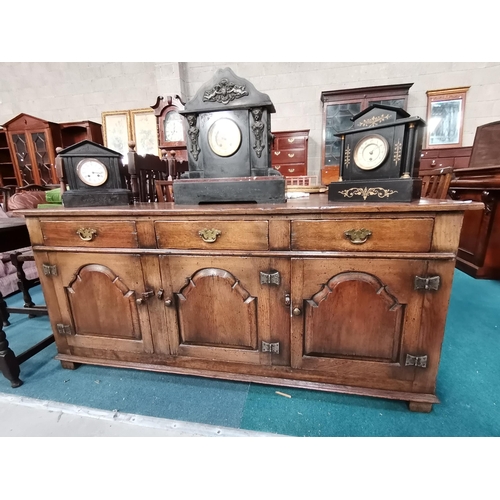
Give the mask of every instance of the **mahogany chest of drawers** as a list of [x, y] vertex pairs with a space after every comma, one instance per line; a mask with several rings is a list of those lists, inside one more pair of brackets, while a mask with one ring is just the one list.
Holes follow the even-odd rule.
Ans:
[[302, 176], [307, 176], [308, 142], [309, 130], [299, 130], [297, 131], [273, 132], [274, 140], [271, 155], [271, 163], [273, 168], [277, 170], [285, 177]]

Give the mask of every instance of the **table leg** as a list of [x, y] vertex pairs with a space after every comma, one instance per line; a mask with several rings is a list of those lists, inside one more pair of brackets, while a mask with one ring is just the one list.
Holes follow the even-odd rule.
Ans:
[[5, 301], [1, 292], [0, 293], [0, 329], [2, 326], [8, 326], [11, 324], [8, 320], [9, 316], [9, 312], [7, 310], [7, 305]]
[[0, 324], [0, 372], [10, 381], [13, 388], [17, 388], [24, 383], [19, 379], [20, 371], [19, 364], [13, 351], [9, 348], [9, 344], [5, 333]]

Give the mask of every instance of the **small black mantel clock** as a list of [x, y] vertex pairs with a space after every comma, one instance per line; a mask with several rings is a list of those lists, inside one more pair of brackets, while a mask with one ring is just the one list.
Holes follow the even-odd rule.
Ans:
[[85, 140], [61, 150], [58, 154], [58, 161], [62, 161], [62, 168], [65, 180], [70, 188], [62, 194], [63, 205], [67, 207], [82, 207], [128, 205], [132, 202], [131, 191], [126, 188], [125, 171], [121, 159], [121, 154], [101, 145], [88, 140]]
[[173, 182], [175, 204], [191, 204], [225, 202], [257, 202], [262, 203], [285, 202], [285, 178], [271, 166], [271, 114], [276, 111], [268, 95], [258, 91], [250, 81], [237, 76], [229, 67], [217, 71], [212, 79], [203, 85], [179, 113], [185, 117], [186, 123], [188, 160], [189, 170]]
[[418, 176], [420, 159], [425, 122], [419, 117], [411, 117], [404, 109], [378, 104], [373, 104], [352, 118], [354, 125], [351, 129], [335, 135], [342, 139], [341, 146], [340, 174], [339, 181], [329, 184], [328, 197], [329, 201], [388, 202], [409, 202], [420, 197], [422, 183]]

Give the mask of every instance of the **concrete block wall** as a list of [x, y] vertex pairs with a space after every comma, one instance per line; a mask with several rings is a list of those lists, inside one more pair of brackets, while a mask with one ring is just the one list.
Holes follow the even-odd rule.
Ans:
[[427, 106], [426, 90], [470, 86], [466, 99], [463, 146], [472, 145], [476, 128], [485, 123], [500, 120], [500, 63], [476, 62], [406, 62], [402, 63], [350, 62], [268, 62], [264, 63], [244, 62], [104, 62], [77, 63], [59, 62], [13, 63], [0, 63], [0, 125], [22, 112], [57, 122], [87, 120], [101, 122], [101, 112], [127, 109], [146, 108], [154, 104], [157, 96], [179, 94], [185, 101], [194, 96], [199, 87], [213, 76], [218, 68], [228, 66], [237, 74], [251, 81], [259, 91], [269, 94], [278, 112], [272, 116], [273, 131], [303, 129], [310, 129], [309, 158], [309, 174], [314, 175], [319, 173], [321, 162], [322, 124], [322, 105], [320, 98], [322, 91], [369, 86], [414, 82], [409, 94], [408, 112], [425, 118]]

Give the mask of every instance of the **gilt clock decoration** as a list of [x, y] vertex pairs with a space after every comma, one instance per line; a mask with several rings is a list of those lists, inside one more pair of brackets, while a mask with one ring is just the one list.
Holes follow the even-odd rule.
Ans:
[[421, 189], [421, 181], [418, 176], [420, 159], [425, 123], [419, 116], [411, 117], [404, 109], [378, 104], [374, 104], [352, 118], [354, 126], [347, 131], [336, 134], [341, 140], [340, 176], [338, 181], [330, 184], [328, 190], [329, 201], [388, 202], [409, 202], [420, 197]]
[[122, 154], [89, 140], [85, 140], [59, 151], [57, 158], [58, 162], [62, 162], [62, 172], [69, 189], [62, 194], [62, 200], [65, 207], [83, 207], [127, 205], [132, 202], [131, 191], [127, 189], [125, 176], [126, 172], [121, 160]]
[[229, 68], [218, 70], [212, 79], [203, 85], [179, 113], [185, 117], [189, 171], [173, 182], [174, 199], [176, 204], [190, 204], [224, 202], [257, 202], [262, 203], [285, 202], [285, 178], [271, 166], [271, 114], [276, 111], [268, 95], [258, 91], [251, 82], [238, 76]]

